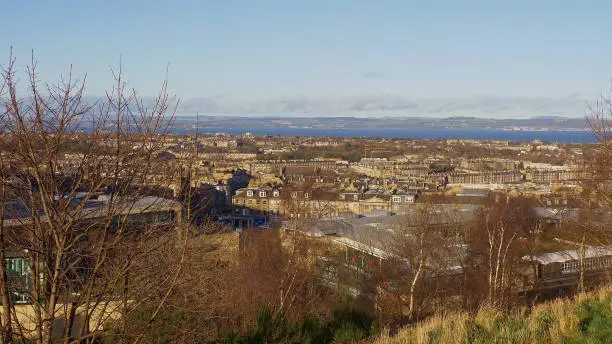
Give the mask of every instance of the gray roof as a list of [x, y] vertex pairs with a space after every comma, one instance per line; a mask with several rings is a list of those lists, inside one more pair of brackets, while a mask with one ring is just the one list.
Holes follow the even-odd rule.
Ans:
[[[136, 199], [123, 199], [113, 206], [117, 207], [110, 212], [114, 215], [137, 214], [159, 212], [173, 210], [181, 207], [181, 203], [174, 200], [151, 196], [146, 196]], [[75, 214], [75, 216], [80, 216], [81, 219], [90, 219], [104, 216], [108, 210], [110, 204], [108, 199], [101, 197], [98, 199], [87, 200], [80, 214]], [[31, 217], [25, 206], [17, 202], [12, 202], [16, 209], [20, 211], [14, 213], [12, 217], [5, 217], [5, 224], [8, 226], [18, 226], [23, 225], [31, 221]], [[39, 221], [46, 222], [48, 218], [43, 214], [39, 214]], [[79, 204], [79, 200], [75, 199], [75, 204]]]
[[[335, 235], [334, 241], [370, 254], [380, 258], [388, 258], [396, 248], [397, 231], [400, 227], [409, 230], [418, 226], [420, 221], [417, 217], [421, 207], [417, 204], [408, 208], [409, 210], [406, 214], [391, 216], [387, 215], [379, 216], [332, 218], [314, 220], [306, 226], [309, 230], [307, 234], [316, 236]], [[435, 225], [442, 225], [467, 222], [475, 219], [478, 206], [468, 205], [456, 206], [448, 204], [440, 204], [432, 207], [428, 216], [429, 223]], [[431, 264], [443, 264], [455, 267], [465, 254], [465, 246], [459, 245], [447, 248], [452, 251], [453, 262], [431, 262]]]
[[[561, 263], [571, 261], [580, 260], [580, 250], [567, 250], [563, 251], [549, 253], [545, 253], [534, 256], [534, 260], [544, 265], [554, 263]], [[612, 256], [612, 249], [605, 247], [589, 247], [585, 249], [585, 258], [592, 258], [608, 256]], [[531, 256], [524, 256], [523, 260], [531, 261]]]

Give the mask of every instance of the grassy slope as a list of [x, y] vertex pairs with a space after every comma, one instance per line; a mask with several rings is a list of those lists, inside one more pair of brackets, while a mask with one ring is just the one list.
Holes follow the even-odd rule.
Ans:
[[535, 306], [530, 313], [524, 312], [518, 312], [510, 315], [491, 309], [483, 309], [475, 315], [469, 315], [464, 313], [433, 317], [415, 325], [402, 330], [396, 335], [391, 337], [383, 336], [376, 340], [375, 344], [412, 343], [569, 343], [612, 343], [612, 284], [597, 291], [578, 296], [574, 299], [561, 299]]

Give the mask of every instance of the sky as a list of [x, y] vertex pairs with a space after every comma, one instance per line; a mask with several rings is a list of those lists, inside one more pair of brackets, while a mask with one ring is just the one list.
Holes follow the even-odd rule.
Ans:
[[540, 115], [584, 116], [587, 102], [594, 100], [609, 87], [612, 74], [612, 46], [609, 41], [612, 30], [612, 1], [578, 0], [499, 1], [453, 0], [412, 1], [309, 0], [122, 1], [2, 0], [3, 18], [0, 22], [0, 48], [4, 49], [4, 59], [0, 54], [0, 65], [6, 65], [11, 47], [22, 72], [34, 51], [41, 79], [51, 83], [68, 72], [71, 65], [76, 76], [87, 74], [87, 95], [99, 96], [112, 86], [111, 68], [117, 68], [121, 59], [125, 77], [141, 96], [155, 96], [168, 70], [169, 91], [181, 99], [180, 111], [184, 113], [259, 115], [312, 115], [431, 116], [472, 115], [482, 117], [526, 117]]

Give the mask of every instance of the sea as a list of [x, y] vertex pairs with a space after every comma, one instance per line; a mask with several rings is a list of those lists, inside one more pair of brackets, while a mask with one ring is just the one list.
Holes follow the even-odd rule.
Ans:
[[[411, 139], [463, 139], [517, 141], [530, 141], [539, 140], [554, 143], [595, 143], [596, 139], [591, 131], [575, 131], [537, 130], [513, 130], [491, 129], [451, 129], [429, 128], [402, 129], [394, 128], [369, 128], [365, 129], [349, 128], [336, 128], [332, 129], [318, 128], [259, 127], [257, 128], [199, 128], [199, 134], [207, 134], [224, 133], [237, 135], [247, 133], [255, 135], [293, 136], [350, 137], [404, 138]], [[178, 134], [194, 133], [195, 129], [175, 128], [174, 132]]]

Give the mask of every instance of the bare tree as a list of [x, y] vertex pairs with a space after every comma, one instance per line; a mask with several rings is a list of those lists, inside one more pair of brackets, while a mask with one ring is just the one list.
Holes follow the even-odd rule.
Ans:
[[[497, 307], [505, 307], [510, 305], [510, 298], [513, 290], [517, 289], [519, 280], [517, 275], [522, 264], [522, 257], [526, 254], [533, 255], [536, 248], [534, 245], [538, 228], [536, 218], [533, 212], [533, 202], [521, 197], [514, 198], [501, 194], [494, 194], [489, 199], [485, 207], [480, 212], [477, 220], [472, 227], [469, 240], [471, 265], [475, 267], [481, 267], [486, 279], [486, 302]], [[531, 246], [523, 244], [531, 241]], [[479, 279], [476, 274], [472, 278]]]
[[612, 242], [612, 236], [606, 226], [605, 212], [612, 204], [612, 178], [610, 166], [612, 162], [612, 99], [609, 92], [608, 94], [602, 94], [598, 100], [589, 106], [587, 121], [597, 142], [586, 162], [583, 177], [580, 181], [582, 189], [582, 207], [573, 213], [570, 209], [564, 209], [558, 212], [564, 230], [559, 233], [561, 237], [555, 237], [556, 241], [578, 250], [578, 259], [579, 275], [577, 283], [578, 292], [583, 293], [586, 289], [586, 249], [593, 246], [609, 246]]
[[[175, 238], [181, 229], [162, 215], [172, 213], [180, 218], [180, 211], [170, 202], [150, 199], [142, 203], [143, 187], [152, 175], [163, 175], [154, 158], [163, 145], [166, 133], [172, 124], [174, 110], [164, 82], [159, 93], [150, 106], [132, 90], [128, 90], [121, 69], [113, 73], [116, 84], [97, 105], [84, 101], [85, 80], [76, 80], [71, 73], [56, 84], [40, 84], [34, 59], [27, 69], [27, 96], [19, 96], [20, 86], [13, 56], [2, 70], [2, 108], [0, 143], [1, 198], [0, 247], [0, 288], [3, 304], [2, 322], [4, 342], [9, 342], [16, 338], [32, 338], [38, 343], [49, 343], [62, 336], [65, 343], [80, 340], [93, 342], [104, 324], [113, 323], [147, 301], [155, 300], [161, 306], [171, 291], [183, 261], [183, 243]], [[18, 291], [5, 263], [8, 250], [17, 250], [27, 265], [23, 278], [28, 286]], [[175, 264], [155, 267], [169, 269], [162, 275], [149, 272], [150, 265], [144, 264], [154, 254], [163, 253]], [[10, 297], [18, 294], [31, 306], [33, 317], [24, 319]], [[61, 320], [64, 326], [58, 335], [57, 320]], [[158, 306], [150, 315], [152, 321], [160, 310]]]
[[448, 229], [456, 230], [452, 215], [431, 204], [419, 204], [402, 216], [398, 216], [399, 221], [388, 229], [381, 228], [385, 233], [379, 236], [386, 242], [383, 246], [387, 248], [389, 255], [382, 263], [378, 278], [382, 284], [382, 293], [379, 298], [380, 302], [384, 302], [383, 297], [396, 299], [395, 305], [391, 302], [386, 302], [391, 308], [399, 305], [402, 309], [399, 313], [406, 317], [410, 322], [432, 311], [432, 301], [439, 296], [438, 291], [443, 289], [443, 278], [461, 259], [455, 245], [455, 239]]
[[612, 192], [610, 164], [612, 161], [612, 98], [610, 93], [603, 95], [593, 104], [589, 108], [589, 114], [587, 119], [591, 129], [598, 143], [590, 165], [593, 173], [593, 177], [590, 183], [585, 183], [585, 189], [589, 192], [593, 192], [598, 196], [597, 200], [603, 205], [608, 207], [612, 205]]
[[317, 263], [317, 257], [323, 254], [324, 244], [298, 233], [287, 234], [274, 230], [253, 230], [243, 231], [240, 235], [240, 249], [238, 263], [229, 269], [226, 287], [218, 294], [223, 300], [224, 308], [220, 312], [226, 320], [224, 323], [226, 328], [245, 330], [255, 325], [256, 317], [261, 308], [265, 307], [277, 314], [282, 313], [293, 321], [301, 321], [305, 316], [329, 313], [329, 309], [333, 303], [331, 290], [321, 283], [320, 267]]

